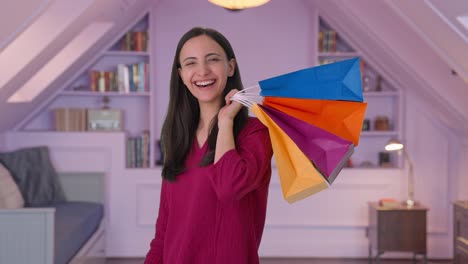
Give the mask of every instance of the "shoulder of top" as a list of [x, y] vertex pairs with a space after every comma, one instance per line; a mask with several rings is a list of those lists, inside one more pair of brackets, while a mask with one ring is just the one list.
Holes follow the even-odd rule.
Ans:
[[258, 130], [267, 129], [267, 128], [258, 118], [254, 117], [249, 117], [247, 123], [244, 128], [243, 130], [247, 133], [251, 133]]

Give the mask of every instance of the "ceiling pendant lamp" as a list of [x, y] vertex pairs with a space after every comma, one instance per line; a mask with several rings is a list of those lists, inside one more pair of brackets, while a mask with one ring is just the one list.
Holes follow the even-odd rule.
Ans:
[[220, 6], [229, 10], [240, 10], [255, 7], [261, 6], [261, 5], [265, 4], [271, 0], [207, 0], [210, 2], [216, 5]]

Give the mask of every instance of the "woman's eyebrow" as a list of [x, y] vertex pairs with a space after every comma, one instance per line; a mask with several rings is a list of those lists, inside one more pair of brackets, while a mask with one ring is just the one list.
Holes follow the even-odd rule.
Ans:
[[[216, 53], [212, 52], [214, 53], [209, 53], [206, 55], [205, 56], [205, 57], [216, 56], [221, 56], [220, 54]], [[191, 56], [193, 57], [188, 57], [182, 60], [182, 62], [185, 62], [187, 60], [191, 60], [191, 59], [195, 60], [198, 58]]]
[[181, 62], [185, 62], [186, 60], [195, 59], [196, 61], [196, 57], [188, 57], [182, 60], [184, 61]]
[[216, 53], [209, 53], [204, 57], [214, 56], [212, 55], [217, 56], [222, 56], [220, 54]]

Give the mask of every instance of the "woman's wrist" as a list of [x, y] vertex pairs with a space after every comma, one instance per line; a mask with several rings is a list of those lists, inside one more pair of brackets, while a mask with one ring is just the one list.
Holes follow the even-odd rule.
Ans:
[[228, 118], [225, 118], [218, 120], [218, 127], [219, 131], [232, 131], [233, 127], [233, 123], [234, 123], [233, 119]]

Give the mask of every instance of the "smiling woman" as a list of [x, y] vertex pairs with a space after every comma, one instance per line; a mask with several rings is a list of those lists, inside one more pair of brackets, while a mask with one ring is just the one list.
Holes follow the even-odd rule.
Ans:
[[247, 109], [237, 102], [231, 102], [232, 95], [243, 88], [238, 67], [232, 47], [224, 36], [215, 30], [202, 28], [193, 28], [182, 37], [177, 47], [172, 69], [169, 105], [161, 137], [164, 160], [162, 174], [163, 178], [158, 216], [156, 224], [156, 233], [144, 263], [226, 263], [238, 263], [255, 264], [259, 263], [258, 252], [265, 222], [268, 189], [271, 175], [271, 164], [272, 150], [267, 128], [255, 118], [248, 118]]

